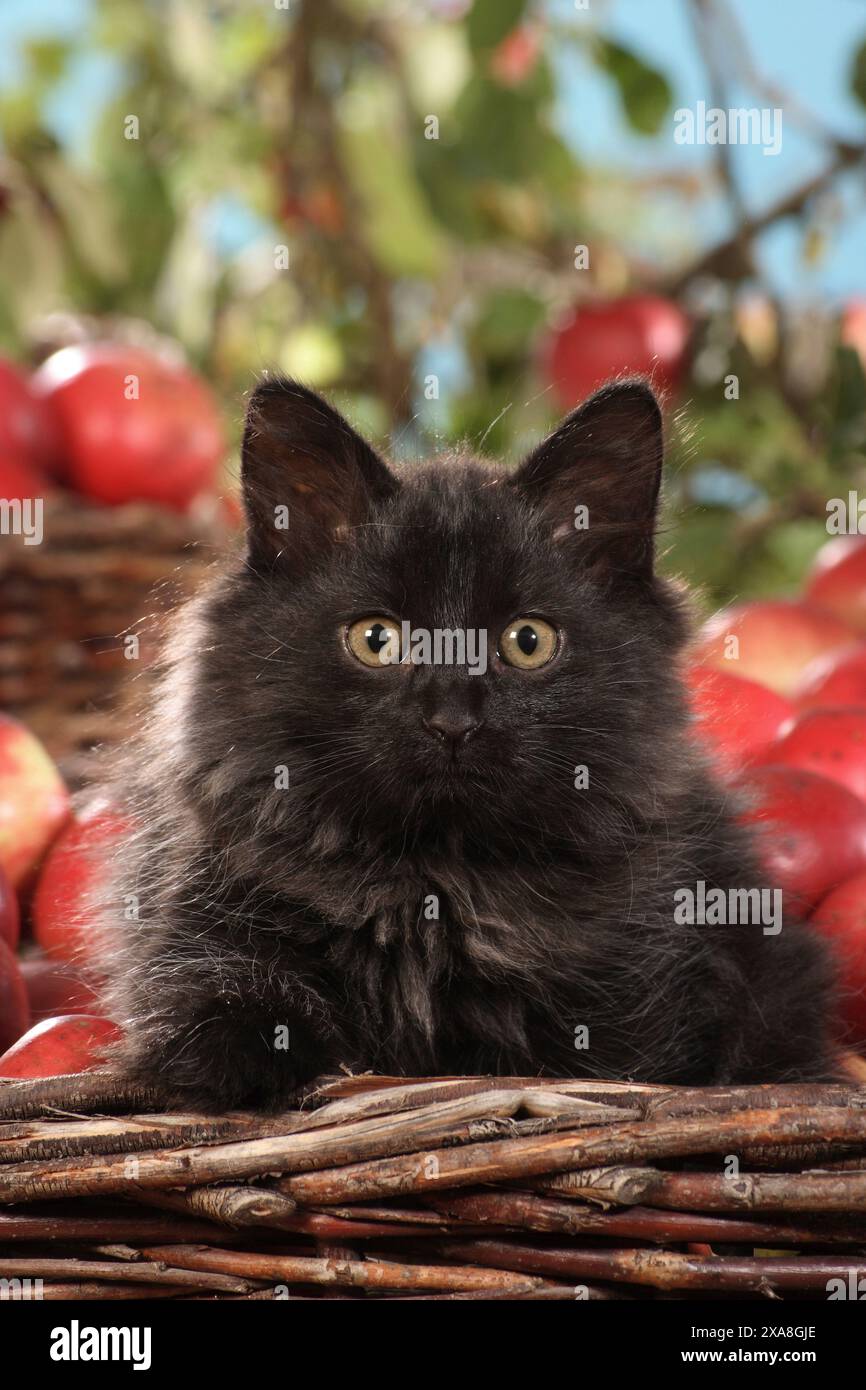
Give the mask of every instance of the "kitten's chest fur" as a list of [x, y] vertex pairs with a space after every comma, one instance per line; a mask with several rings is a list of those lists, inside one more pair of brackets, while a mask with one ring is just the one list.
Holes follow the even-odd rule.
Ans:
[[561, 1034], [562, 1049], [573, 1044], [573, 1032], [580, 1019], [562, 1016], [556, 1003], [557, 967], [573, 983], [581, 948], [575, 933], [575, 908], [550, 895], [550, 884], [538, 895], [517, 867], [502, 863], [475, 869], [468, 863], [425, 860], [381, 862], [373, 872], [333, 872], [319, 880], [316, 907], [328, 921], [321, 942], [352, 1033], [359, 1035], [381, 1069], [406, 1072], [465, 1068], [468, 1054], [480, 1070], [536, 1070], [533, 1037], [541, 1027]]

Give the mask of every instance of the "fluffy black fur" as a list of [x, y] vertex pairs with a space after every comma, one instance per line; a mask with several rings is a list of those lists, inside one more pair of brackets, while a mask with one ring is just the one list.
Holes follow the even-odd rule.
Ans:
[[[832, 1073], [827, 970], [819, 945], [791, 920], [776, 937], [756, 926], [681, 926], [674, 922], [674, 893], [685, 886], [749, 887], [763, 882], [748, 839], [690, 741], [675, 661], [687, 630], [681, 598], [653, 573], [653, 534], [662, 458], [661, 418], [651, 390], [636, 381], [607, 387], [573, 415], [513, 474], [460, 457], [390, 470], [329, 405], [296, 383], [269, 379], [252, 396], [242, 457], [249, 548], [186, 613], [174, 637], [148, 728], [127, 758], [117, 784], [139, 826], [121, 860], [105, 918], [117, 944], [111, 1006], [128, 1031], [122, 1055], [127, 1071], [184, 1102], [277, 1106], [316, 1075], [346, 1067], [384, 1072], [580, 1075], [671, 1083], [726, 1083], [815, 1078]], [[487, 628], [491, 641], [489, 670], [482, 677], [451, 666], [366, 668], [345, 647], [346, 624], [379, 613], [429, 628]], [[508, 622], [527, 614], [546, 618], [563, 633], [558, 658], [535, 672], [508, 667], [496, 656], [496, 639]], [[441, 712], [484, 721], [455, 754], [428, 727]], [[289, 531], [274, 528], [275, 508], [288, 503]], [[573, 526], [578, 503], [589, 506], [588, 529]], [[574, 1047], [579, 1026], [589, 1027], [589, 1048]], [[575, 789], [578, 766], [589, 769], [589, 788]], [[274, 1045], [280, 1028], [288, 1028], [289, 1049]], [[424, 913], [435, 896], [439, 921]]]

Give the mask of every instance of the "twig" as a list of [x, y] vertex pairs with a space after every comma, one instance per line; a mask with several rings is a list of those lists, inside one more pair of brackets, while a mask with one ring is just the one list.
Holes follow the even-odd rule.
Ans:
[[145, 1254], [152, 1259], [185, 1269], [235, 1274], [241, 1278], [274, 1280], [286, 1283], [306, 1283], [389, 1290], [421, 1289], [458, 1290], [516, 1289], [537, 1286], [538, 1279], [498, 1275], [486, 1270], [468, 1267], [407, 1264], [371, 1259], [361, 1262], [265, 1254], [220, 1249], [170, 1245], [146, 1250]]
[[131, 1283], [97, 1282], [56, 1282], [52, 1280], [43, 1282], [40, 1292], [39, 1301], [101, 1301], [172, 1299], [176, 1298], [184, 1286], [172, 1285], [160, 1286]]
[[204, 1272], [188, 1266], [171, 1267], [158, 1256], [151, 1262], [137, 1261], [119, 1262], [90, 1260], [73, 1258], [3, 1258], [3, 1276], [8, 1279], [41, 1278], [62, 1280], [64, 1276], [76, 1279], [103, 1281], [124, 1281], [139, 1284], [170, 1284], [174, 1286], [228, 1292], [246, 1292], [249, 1286], [246, 1280], [231, 1276], [231, 1272]]
[[[205, 1144], [235, 1137], [263, 1137], [275, 1131], [285, 1132], [292, 1127], [289, 1117], [282, 1117], [278, 1124], [267, 1118], [238, 1114], [219, 1117], [179, 1113], [170, 1115], [76, 1120], [59, 1119], [0, 1125], [0, 1164], [70, 1157], [91, 1153], [137, 1153], [153, 1149]], [[297, 1116], [298, 1127], [303, 1126], [303, 1118]]]
[[192, 1188], [183, 1192], [153, 1192], [147, 1196], [148, 1202], [165, 1209], [178, 1211], [205, 1218], [212, 1222], [233, 1227], [264, 1225], [286, 1230], [285, 1223], [296, 1213], [296, 1202], [283, 1194], [259, 1187], [229, 1186], [222, 1186]]
[[84, 1114], [97, 1112], [106, 1113], [157, 1110], [164, 1101], [152, 1090], [108, 1071], [91, 1071], [23, 1081], [0, 1080], [0, 1119], [32, 1119], [58, 1108], [66, 1114], [73, 1112]]
[[[686, 1210], [659, 1210], [646, 1206], [630, 1205], [626, 1211], [603, 1212], [578, 1202], [551, 1200], [510, 1191], [437, 1196], [434, 1209], [445, 1221], [457, 1219], [476, 1225], [490, 1225], [555, 1234], [588, 1235], [644, 1240], [654, 1243], [697, 1242], [750, 1245], [768, 1248], [778, 1245], [827, 1244], [857, 1245], [866, 1242], [866, 1223], [832, 1229], [825, 1224], [812, 1228], [805, 1224], [776, 1223], [698, 1216]], [[687, 1205], [688, 1193], [683, 1193], [683, 1206]], [[545, 1187], [555, 1190], [552, 1182]]]
[[866, 1261], [825, 1256], [757, 1258], [711, 1256], [704, 1257], [652, 1250], [543, 1249], [494, 1241], [445, 1241], [436, 1248], [448, 1258], [467, 1259], [500, 1269], [549, 1275], [561, 1281], [565, 1278], [622, 1281], [664, 1290], [745, 1291], [771, 1296], [782, 1290], [814, 1290], [825, 1287], [830, 1279], [856, 1279], [866, 1275]]
[[673, 1089], [647, 1099], [643, 1112], [648, 1119], [699, 1114], [722, 1114], [740, 1110], [766, 1110], [802, 1107], [823, 1108], [837, 1106], [866, 1110], [866, 1086], [844, 1082], [804, 1083], [727, 1087], [692, 1087]]
[[186, 1221], [172, 1220], [147, 1213], [112, 1214], [92, 1213], [82, 1207], [72, 1214], [33, 1214], [29, 1212], [0, 1212], [0, 1248], [7, 1243], [56, 1242], [70, 1244], [79, 1242], [120, 1241], [153, 1243], [174, 1238], [185, 1241], [205, 1240], [213, 1236], [213, 1228], [203, 1221]]
[[304, 1205], [321, 1205], [416, 1192], [427, 1192], [610, 1164], [711, 1153], [729, 1153], [747, 1144], [778, 1144], [813, 1135], [825, 1142], [866, 1142], [866, 1111], [828, 1108], [784, 1109], [668, 1119], [611, 1125], [571, 1135], [507, 1140], [356, 1164], [326, 1171], [310, 1172], [284, 1179], [279, 1187]]
[[182, 1187], [281, 1172], [353, 1163], [362, 1157], [426, 1149], [440, 1143], [470, 1143], [480, 1125], [487, 1135], [498, 1126], [504, 1127], [520, 1105], [520, 1091], [500, 1091], [434, 1105], [412, 1112], [411, 1118], [385, 1116], [332, 1128], [200, 1148], [150, 1152], [132, 1156], [107, 1156], [20, 1164], [0, 1169], [0, 1201], [21, 1202], [89, 1193], [112, 1194], [151, 1188]]
[[823, 171], [774, 203], [763, 212], [747, 218], [734, 234], [699, 256], [688, 266], [671, 277], [665, 291], [672, 297], [679, 296], [687, 284], [698, 277], [718, 275], [724, 278], [740, 279], [752, 272], [749, 261], [743, 257], [740, 248], [776, 222], [799, 213], [817, 196], [831, 186], [839, 174], [863, 162], [866, 151], [863, 147], [841, 144], [835, 156]]
[[[509, 1290], [423, 1295], [424, 1301], [512, 1300], [529, 1301], [575, 1301], [578, 1295], [573, 1285], [565, 1285], [549, 1283], [520, 1291]], [[630, 1300], [631, 1296], [619, 1290], [611, 1291], [595, 1286], [584, 1284], [580, 1291], [581, 1299], [587, 1301], [617, 1301]], [[422, 1301], [418, 1296], [406, 1296], [395, 1301]]]
[[843, 1213], [866, 1209], [866, 1171], [789, 1174], [741, 1172], [737, 1177], [716, 1173], [671, 1173], [649, 1168], [605, 1168], [570, 1174], [544, 1182], [545, 1190], [599, 1202], [630, 1206], [637, 1203], [678, 1210], [705, 1211], [786, 1211], [790, 1212]]

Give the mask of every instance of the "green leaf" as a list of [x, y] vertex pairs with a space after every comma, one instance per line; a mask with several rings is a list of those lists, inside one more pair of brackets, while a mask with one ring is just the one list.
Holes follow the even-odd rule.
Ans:
[[836, 350], [833, 369], [824, 396], [825, 408], [828, 420], [828, 441], [830, 458], [836, 464], [849, 450], [859, 450], [866, 447], [866, 374], [857, 351], [850, 346], [839, 346]]
[[429, 210], [409, 154], [408, 143], [400, 126], [398, 108], [392, 91], [368, 76], [354, 84], [341, 101], [341, 140], [345, 159], [362, 211], [364, 237], [383, 267], [392, 275], [436, 275], [441, 269], [445, 248], [440, 229]]
[[560, 142], [545, 123], [543, 108], [545, 95], [526, 84], [518, 90], [504, 89], [477, 73], [467, 85], [457, 104], [456, 117], [461, 134], [460, 149], [448, 151], [452, 159], [459, 158], [463, 175], [473, 181], [521, 181], [532, 178], [545, 178], [549, 161], [558, 157]]
[[483, 306], [482, 311], [472, 333], [473, 349], [487, 358], [498, 361], [514, 357], [523, 358], [533, 335], [545, 316], [546, 307], [538, 297], [523, 290], [510, 288], [495, 291]]
[[610, 40], [602, 40], [595, 52], [600, 65], [616, 83], [626, 117], [633, 128], [640, 133], [650, 135], [658, 133], [672, 102], [672, 91], [667, 78], [630, 50]]
[[262, 63], [270, 51], [276, 46], [275, 40], [280, 38], [280, 28], [268, 23], [263, 13], [254, 12], [222, 16], [217, 32], [219, 64], [226, 79], [231, 82], [247, 79]]
[[15, 155], [20, 155], [21, 151], [34, 142], [40, 140], [43, 134], [40, 94], [32, 88], [19, 88], [0, 95], [0, 132], [4, 145]]
[[49, 156], [40, 161], [38, 170], [40, 179], [62, 219], [66, 233], [82, 264], [98, 279], [108, 282], [119, 280], [124, 274], [126, 258], [118, 236], [113, 210], [104, 187], [75, 170], [69, 163], [59, 156]]
[[467, 29], [470, 45], [475, 53], [493, 48], [509, 33], [515, 28], [523, 16], [527, 0], [476, 0], [467, 18]]
[[852, 92], [862, 105], [866, 106], [866, 39], [855, 52], [851, 68], [850, 87]]
[[128, 287], [135, 294], [150, 294], [159, 278], [176, 228], [177, 214], [163, 170], [147, 158], [146, 154], [131, 159], [125, 149], [120, 155], [113, 155], [103, 162], [112, 199], [112, 206], [119, 240], [126, 255]]
[[286, 336], [278, 353], [278, 365], [287, 375], [300, 378], [314, 386], [327, 387], [338, 381], [344, 369], [344, 365], [339, 340], [324, 324], [309, 322], [296, 326]]
[[768, 532], [766, 540], [767, 555], [771, 563], [772, 578], [770, 582], [779, 590], [800, 585], [803, 577], [818, 551], [827, 540], [826, 519], [804, 518], [781, 523]]
[[709, 591], [714, 596], [723, 589], [729, 574], [733, 549], [732, 538], [736, 521], [732, 513], [718, 509], [689, 508], [669, 518], [662, 532], [659, 566], [663, 573], [673, 577], [685, 577], [690, 584]]
[[55, 226], [47, 217], [31, 191], [18, 189], [12, 211], [0, 220], [0, 314], [4, 320], [15, 324], [23, 342], [33, 320], [56, 309], [63, 296], [64, 262], [62, 239]]
[[38, 38], [27, 43], [25, 50], [28, 64], [32, 75], [38, 84], [51, 85], [60, 79], [64, 74], [70, 54], [69, 45], [62, 40], [47, 38]]

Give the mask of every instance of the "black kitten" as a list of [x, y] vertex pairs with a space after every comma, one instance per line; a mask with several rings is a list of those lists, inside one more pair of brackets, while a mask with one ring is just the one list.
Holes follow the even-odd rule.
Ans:
[[576, 412], [512, 475], [464, 458], [391, 470], [331, 407], [297, 383], [269, 379], [251, 399], [242, 458], [249, 549], [188, 611], [175, 636], [150, 727], [119, 779], [140, 828], [121, 862], [111, 921], [124, 937], [116, 956], [112, 1006], [129, 1030], [122, 1059], [131, 1073], [181, 1098], [212, 1105], [279, 1104], [316, 1075], [345, 1067], [383, 1072], [576, 1075], [701, 1084], [817, 1078], [832, 1073], [826, 961], [798, 923], [765, 916], [722, 926], [700, 903], [762, 885], [750, 845], [690, 741], [675, 661], [687, 629], [679, 597], [653, 571], [653, 535], [662, 460], [661, 414], [649, 388], [637, 382], [606, 387]]

